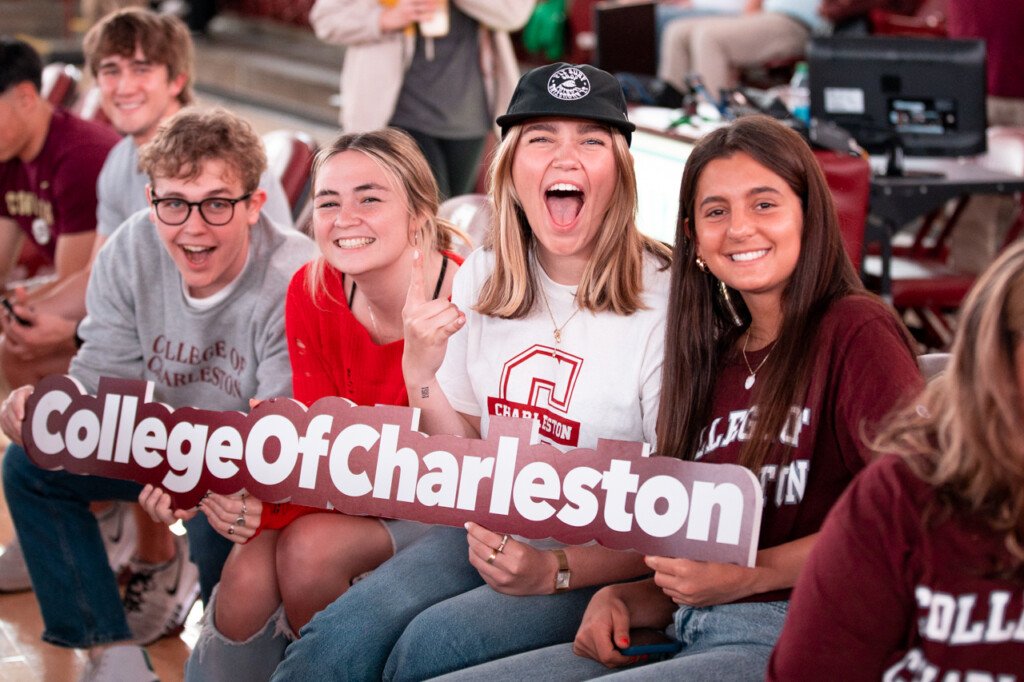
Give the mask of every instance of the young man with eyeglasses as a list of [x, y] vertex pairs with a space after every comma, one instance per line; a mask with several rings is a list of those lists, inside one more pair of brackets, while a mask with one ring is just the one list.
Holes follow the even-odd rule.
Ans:
[[[95, 185], [95, 238], [90, 258], [86, 249], [84, 267], [51, 295], [45, 308], [28, 305], [16, 294], [13, 311], [32, 325], [12, 325], [0, 348], [0, 364], [11, 386], [33, 383], [46, 374], [65, 371], [75, 349], [76, 327], [85, 315], [85, 292], [91, 266], [101, 245], [133, 214], [147, 207], [146, 183], [150, 180], [139, 168], [139, 149], [155, 135], [160, 124], [195, 100], [192, 85], [194, 69], [193, 43], [187, 26], [178, 18], [139, 8], [128, 8], [108, 14], [89, 31], [82, 42], [87, 64], [99, 88], [102, 108], [114, 128], [125, 136], [112, 148]], [[185, 539], [176, 536], [132, 505], [113, 504], [97, 512], [113, 569], [126, 567], [131, 575], [127, 600], [129, 624], [139, 641], [150, 642], [181, 625], [168, 621], [168, 613], [180, 611], [179, 602], [188, 601], [196, 586], [184, 583], [171, 599], [157, 589], [161, 575], [154, 580], [154, 567], [163, 567], [163, 578], [179, 575], [186, 581], [195, 576], [178, 571], [178, 563], [188, 561]], [[0, 556], [0, 591], [18, 591], [32, 588], [17, 543], [13, 541]], [[273, 174], [265, 170], [258, 185], [268, 193], [262, 211], [282, 227], [292, 227], [290, 209], [282, 187]], [[202, 596], [208, 598], [213, 585], [203, 585]]]
[[[84, 342], [68, 372], [94, 394], [101, 376], [147, 379], [155, 384], [155, 399], [175, 407], [247, 411], [249, 399], [291, 395], [291, 378], [284, 328], [284, 296], [292, 273], [313, 256], [316, 247], [300, 233], [279, 227], [260, 213], [267, 194], [257, 186], [267, 161], [260, 140], [248, 124], [222, 109], [208, 112], [181, 111], [169, 120], [140, 152], [140, 165], [149, 178], [149, 211], [136, 214], [112, 236], [98, 256], [87, 288], [87, 315], [79, 331]], [[5, 493], [45, 621], [44, 640], [64, 647], [89, 648], [90, 660], [83, 680], [154, 680], [143, 651], [134, 643], [89, 502], [109, 499], [135, 501], [142, 487], [136, 483], [37, 469], [17, 443], [9, 447], [3, 465]], [[191, 553], [203, 582], [213, 585], [219, 575], [227, 544], [200, 515], [188, 522]], [[25, 403], [32, 388], [17, 388], [0, 409], [0, 428], [19, 444]]]

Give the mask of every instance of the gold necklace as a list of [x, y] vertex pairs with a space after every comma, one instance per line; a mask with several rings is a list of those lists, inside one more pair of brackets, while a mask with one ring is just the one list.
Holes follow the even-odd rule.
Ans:
[[750, 364], [747, 358], [747, 347], [750, 336], [749, 328], [744, 337], [744, 343], [741, 351], [744, 361], [749, 373], [744, 383], [744, 387], [748, 390], [752, 388], [756, 380], [756, 374], [762, 368], [774, 349], [774, 346], [771, 348], [756, 368], [751, 368]]
[[[543, 284], [538, 281], [538, 284], [544, 304], [553, 325], [553, 334], [556, 344], [561, 344], [561, 333], [569, 323], [576, 315], [581, 310], [578, 306], [560, 327], [553, 315]], [[573, 297], [573, 303], [575, 304], [576, 295], [574, 292]]]

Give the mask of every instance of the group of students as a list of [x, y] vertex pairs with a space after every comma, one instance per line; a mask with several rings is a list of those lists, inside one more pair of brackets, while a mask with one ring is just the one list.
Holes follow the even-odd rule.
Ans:
[[[133, 499], [162, 524], [185, 520], [207, 600], [207, 615], [186, 671], [186, 679], [589, 679], [597, 676], [774, 679], [1017, 679], [1024, 631], [1024, 458], [1018, 438], [1024, 369], [1024, 250], [1003, 256], [967, 304], [949, 370], [924, 393], [909, 337], [892, 311], [862, 287], [845, 253], [828, 187], [809, 147], [795, 132], [765, 117], [745, 117], [699, 140], [685, 167], [673, 250], [638, 231], [630, 124], [619, 85], [611, 75], [587, 65], [551, 64], [525, 73], [498, 123], [502, 134], [488, 176], [494, 215], [487, 242], [463, 261], [450, 247], [462, 234], [437, 216], [438, 185], [412, 137], [395, 129], [342, 134], [318, 154], [313, 169], [313, 243], [263, 216], [265, 154], [250, 126], [225, 111], [175, 113], [138, 150], [149, 206], [126, 221], [98, 253], [86, 291], [88, 314], [69, 374], [94, 393], [101, 375], [152, 380], [156, 399], [173, 406], [242, 411], [254, 400], [291, 395], [308, 405], [325, 396], [417, 407], [424, 433], [482, 437], [497, 404], [523, 404], [548, 417], [539, 434], [561, 453], [609, 439], [651, 443], [657, 456], [746, 466], [762, 481], [764, 504], [756, 566], [744, 567], [521, 538], [470, 523], [463, 528], [346, 515], [237, 494], [209, 494], [195, 510], [179, 510], [160, 488], [37, 468], [19, 445], [29, 386], [15, 389], [0, 410], [0, 425], [12, 441], [2, 464], [6, 496], [45, 622], [44, 640], [91, 651], [85, 678], [155, 679], [130, 630], [89, 502]], [[639, 628], [659, 629], [682, 648], [662, 662], [622, 654]]]

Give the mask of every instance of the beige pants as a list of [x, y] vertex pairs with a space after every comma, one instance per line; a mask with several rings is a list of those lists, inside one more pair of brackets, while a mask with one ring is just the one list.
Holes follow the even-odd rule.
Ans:
[[[1004, 195], [974, 195], [950, 238], [951, 253], [954, 264], [958, 268], [977, 273], [993, 261], [1003, 243], [1007, 231], [1021, 206], [1020, 197]], [[1024, 99], [988, 97], [988, 125], [997, 126], [1024, 127]], [[1013, 171], [1024, 176], [1024, 168], [1017, 168]]]
[[717, 97], [721, 89], [733, 88], [737, 83], [736, 69], [803, 55], [810, 35], [809, 29], [802, 23], [785, 15], [774, 13], [756, 13], [736, 16], [683, 18], [669, 23], [664, 30], [659, 61], [658, 76], [682, 92], [686, 92], [685, 77], [691, 73], [699, 73], [711, 95]]

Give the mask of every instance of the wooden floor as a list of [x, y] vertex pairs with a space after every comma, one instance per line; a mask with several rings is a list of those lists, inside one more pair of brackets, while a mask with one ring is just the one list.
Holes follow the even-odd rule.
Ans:
[[[32, 591], [15, 594], [0, 594], [0, 682], [66, 682], [76, 680], [85, 664], [86, 657], [83, 652], [54, 646], [43, 642], [40, 637], [43, 627], [38, 606]], [[162, 682], [177, 682], [182, 680], [184, 665], [198, 634], [198, 620], [202, 613], [201, 605], [197, 604], [190, 614], [185, 628], [180, 635], [163, 639], [147, 648], [157, 674]], [[0, 541], [4, 546], [12, 538], [14, 533], [3, 492], [0, 486]], [[7, 447], [7, 439], [0, 433], [0, 454]], [[7, 393], [0, 387], [0, 400]]]

